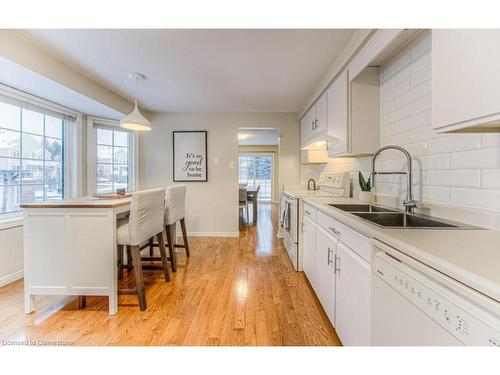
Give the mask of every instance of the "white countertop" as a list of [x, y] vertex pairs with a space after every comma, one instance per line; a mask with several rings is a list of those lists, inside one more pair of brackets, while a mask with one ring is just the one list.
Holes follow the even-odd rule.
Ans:
[[335, 218], [354, 229], [372, 238], [377, 239], [418, 260], [427, 265], [500, 302], [500, 232], [492, 230], [456, 229], [449, 230], [441, 229], [405, 229], [381, 228], [367, 222], [356, 216], [330, 206], [327, 204], [342, 203], [361, 203], [353, 199], [341, 198], [304, 198], [304, 202]]

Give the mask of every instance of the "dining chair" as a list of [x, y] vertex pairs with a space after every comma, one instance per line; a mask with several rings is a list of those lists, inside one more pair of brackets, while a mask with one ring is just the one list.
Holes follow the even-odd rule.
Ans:
[[130, 208], [130, 214], [128, 218], [118, 220], [117, 227], [118, 261], [119, 273], [121, 273], [123, 262], [123, 250], [126, 246], [129, 255], [131, 256], [136, 283], [136, 289], [119, 289], [117, 294], [137, 295], [139, 300], [140, 310], [142, 311], [146, 310], [146, 302], [140, 248], [145, 243], [151, 238], [156, 236], [159, 246], [162, 264], [161, 268], [164, 273], [165, 281], [170, 281], [163, 235], [164, 222], [165, 188], [155, 189], [140, 191], [133, 193]]
[[240, 188], [239, 191], [239, 208], [243, 213], [243, 210], [246, 210], [246, 225], [248, 225], [249, 219], [249, 213], [248, 202], [247, 189], [245, 188]]

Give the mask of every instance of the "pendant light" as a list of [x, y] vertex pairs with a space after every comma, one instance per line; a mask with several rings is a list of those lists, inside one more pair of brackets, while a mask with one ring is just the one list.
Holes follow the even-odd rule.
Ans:
[[151, 130], [151, 125], [150, 121], [143, 116], [140, 112], [138, 108], [137, 95], [137, 86], [139, 80], [144, 80], [145, 76], [140, 73], [134, 72], [129, 75], [129, 79], [135, 79], [135, 95], [134, 108], [132, 112], [128, 115], [121, 119], [120, 123], [121, 127], [131, 130], [140, 131], [147, 131]]

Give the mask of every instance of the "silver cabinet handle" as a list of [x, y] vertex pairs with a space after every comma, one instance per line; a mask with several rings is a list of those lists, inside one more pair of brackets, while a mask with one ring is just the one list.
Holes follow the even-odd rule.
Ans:
[[340, 232], [338, 231], [333, 227], [330, 226], [327, 228], [337, 236], [340, 236]]
[[327, 264], [329, 265], [333, 263], [333, 260], [332, 260], [330, 255], [333, 255], [333, 252], [329, 246], [328, 249]]
[[339, 257], [335, 255], [334, 270], [335, 273], [340, 272], [340, 257]]
[[304, 213], [310, 216], [311, 214], [308, 210], [304, 210]]

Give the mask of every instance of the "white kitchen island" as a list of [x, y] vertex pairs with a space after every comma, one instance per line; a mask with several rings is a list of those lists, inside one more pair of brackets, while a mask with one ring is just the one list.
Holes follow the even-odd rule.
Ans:
[[49, 201], [22, 205], [24, 212], [24, 274], [25, 314], [35, 311], [35, 295], [44, 295], [109, 296], [109, 314], [114, 315], [117, 311], [117, 264], [116, 225], [117, 215], [129, 211], [131, 198], [113, 199], [102, 199], [91, 197], [85, 197], [58, 201]]

